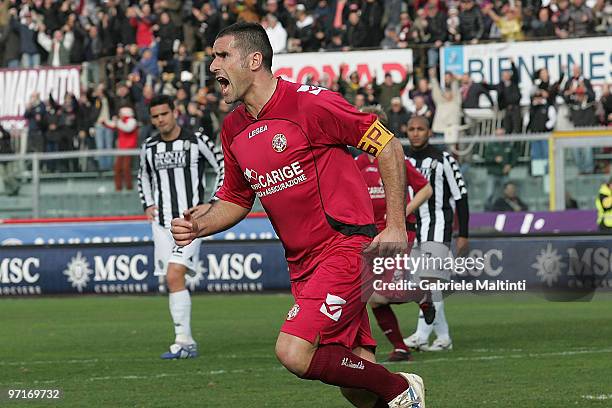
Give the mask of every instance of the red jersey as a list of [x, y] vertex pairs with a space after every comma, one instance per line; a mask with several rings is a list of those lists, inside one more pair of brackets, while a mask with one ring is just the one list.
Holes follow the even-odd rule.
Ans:
[[292, 83], [279, 78], [275, 92], [255, 119], [242, 104], [226, 117], [221, 134], [225, 163], [225, 179], [216, 197], [250, 209], [256, 196], [259, 198], [283, 244], [288, 262], [291, 280], [305, 279], [316, 266], [318, 257], [329, 253], [337, 245], [353, 235], [361, 236], [359, 242], [364, 243], [364, 237], [376, 236], [372, 207], [366, 186], [346, 146], [356, 146], [377, 119], [375, 115], [359, 112], [337, 93], [321, 88]]
[[[372, 163], [367, 154], [362, 154], [355, 159], [357, 165], [360, 170], [368, 189], [372, 203], [377, 230], [380, 232], [386, 227], [386, 203], [384, 187], [380, 175], [377, 158]], [[406, 179], [409, 190], [406, 195], [408, 204], [413, 196], [425, 186], [428, 182], [424, 177], [410, 162], [406, 157]], [[414, 213], [407, 215], [407, 223], [411, 224], [415, 224], [417, 220], [416, 215]]]

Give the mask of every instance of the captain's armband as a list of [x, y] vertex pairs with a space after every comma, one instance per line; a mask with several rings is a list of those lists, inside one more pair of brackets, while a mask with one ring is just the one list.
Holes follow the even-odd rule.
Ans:
[[375, 120], [364, 134], [357, 146], [359, 149], [374, 156], [378, 156], [390, 140], [394, 137], [393, 133], [386, 128], [379, 120]]

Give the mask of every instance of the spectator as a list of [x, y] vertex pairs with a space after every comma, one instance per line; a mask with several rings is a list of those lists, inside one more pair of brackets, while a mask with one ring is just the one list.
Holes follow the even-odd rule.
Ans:
[[[0, 179], [2, 181], [4, 192], [9, 196], [15, 196], [19, 193], [20, 187], [19, 183], [14, 174], [14, 167], [12, 162], [0, 162]], [[11, 134], [5, 129], [0, 122], [0, 155], [11, 154], [15, 154], [11, 141]]]
[[[81, 151], [89, 151], [95, 149], [95, 140], [93, 136], [93, 130], [95, 119], [95, 108], [92, 103], [90, 92], [81, 92], [78, 103], [77, 114], [77, 136], [75, 149]], [[93, 157], [82, 157], [78, 159], [78, 169], [81, 171], [93, 171], [97, 168], [96, 163]]]
[[555, 36], [555, 29], [554, 25], [550, 19], [550, 9], [545, 7], [538, 10], [538, 18], [531, 21], [530, 30], [531, 28], [531, 36], [538, 38], [553, 37]]
[[21, 65], [24, 68], [34, 68], [40, 66], [40, 55], [37, 46], [37, 42], [36, 40], [38, 28], [36, 22], [33, 21], [31, 13], [29, 11], [24, 15], [23, 22], [19, 22], [15, 19], [11, 19], [11, 23], [17, 26], [20, 41]]
[[416, 95], [413, 100], [413, 105], [409, 109], [410, 116], [421, 116], [427, 118], [430, 123], [432, 122], [433, 112], [429, 108], [426, 102], [424, 97], [420, 95]]
[[433, 121], [432, 127], [433, 135], [442, 136], [447, 132], [453, 129], [458, 129], [461, 122], [461, 103], [462, 101], [458, 83], [452, 72], [445, 75], [446, 79], [444, 89], [442, 89], [437, 79], [436, 69], [432, 67], [429, 71], [432, 87], [432, 95], [436, 110]]
[[460, 36], [458, 40], [467, 42], [476, 43], [482, 38], [484, 30], [483, 16], [479, 8], [474, 4], [474, 0], [461, 0], [461, 11], [459, 15], [459, 34]]
[[609, 1], [601, 0], [597, 0], [594, 9], [594, 21], [596, 25], [594, 31], [599, 34], [603, 34], [612, 35], [612, 5]]
[[276, 16], [273, 14], [268, 13], [262, 21], [262, 25], [263, 25], [269, 38], [274, 54], [282, 53], [286, 52], [287, 48], [287, 32]]
[[612, 86], [612, 82], [603, 87], [603, 92], [601, 100], [602, 112], [602, 123], [606, 126], [612, 126], [612, 96], [611, 92]]
[[414, 44], [428, 43], [430, 39], [430, 36], [428, 32], [428, 24], [426, 11], [423, 9], [419, 9], [416, 13], [416, 17], [413, 22], [410, 32], [411, 42], [416, 43]]
[[366, 106], [366, 99], [364, 94], [360, 92], [356, 94], [354, 103], [355, 109], [356, 107], [359, 111], [360, 110], [365, 106]]
[[[539, 133], [550, 132], [555, 128], [557, 113], [551, 99], [549, 99], [550, 91], [546, 86], [548, 78], [547, 70], [543, 69], [539, 71], [539, 77], [534, 83], [534, 90], [532, 91], [531, 102], [526, 128], [527, 133]], [[530, 142], [531, 156], [531, 160], [548, 160], [548, 140], [534, 140]]]
[[558, 38], [568, 38], [570, 31], [570, 19], [569, 0], [559, 0], [555, 6], [556, 9], [553, 14], [551, 19], [555, 26], [555, 32]]
[[601, 232], [612, 233], [612, 177], [607, 182], [601, 185], [595, 202], [598, 214], [597, 223]]
[[518, 197], [516, 185], [512, 182], [508, 182], [504, 185], [503, 196], [498, 198], [495, 202], [492, 209], [493, 211], [502, 212], [513, 212], [528, 211], [528, 206]]
[[153, 27], [155, 24], [155, 17], [151, 12], [150, 4], [144, 2], [141, 8], [136, 5], [129, 8], [126, 15], [129, 19], [130, 25], [136, 29], [136, 43], [141, 50], [151, 46], [153, 39]]
[[325, 46], [325, 50], [332, 51], [338, 51], [342, 50], [345, 46], [344, 40], [343, 31], [338, 29], [332, 29], [331, 34], [331, 38], [329, 42]]
[[397, 32], [398, 34], [398, 47], [404, 49], [402, 48], [407, 48], [411, 40], [410, 36], [412, 24], [409, 13], [405, 11], [402, 11], [399, 16], [400, 20], [399, 28]]
[[28, 140], [27, 144], [29, 152], [36, 152], [41, 153], [46, 150], [46, 136], [45, 134], [47, 126], [47, 113], [45, 104], [40, 100], [40, 96], [38, 92], [34, 92], [31, 96], [25, 111], [24, 116], [28, 124]]
[[583, 89], [587, 96], [587, 102], [593, 102], [595, 99], [595, 93], [589, 79], [585, 77], [582, 73], [582, 68], [575, 64], [572, 68], [572, 76], [568, 80], [565, 85], [564, 90], [564, 97], [572, 99], [575, 92], [579, 89]]
[[64, 33], [63, 31], [57, 30], [53, 32], [53, 40], [45, 33], [45, 26], [40, 24], [37, 40], [41, 47], [48, 52], [48, 64], [54, 67], [68, 65], [70, 61], [70, 51], [75, 37], [71, 31]]
[[354, 105], [356, 96], [359, 93], [363, 93], [360, 83], [359, 79], [359, 75], [357, 71], [352, 72], [349, 76], [349, 81], [347, 82], [341, 77], [345, 70], [346, 65], [342, 64], [339, 69], [340, 75], [338, 79], [338, 83], [340, 87], [340, 92], [348, 102]]
[[148, 81], [157, 82], [160, 72], [158, 64], [158, 60], [157, 56], [158, 48], [156, 43], [154, 46], [150, 48], [145, 48], [143, 52], [142, 56], [139, 61], [135, 66], [135, 70], [139, 72], [140, 77], [145, 79], [145, 82], [150, 82]]
[[584, 0], [573, 0], [573, 4], [569, 10], [569, 34], [573, 37], [579, 37], [588, 35], [593, 32], [593, 25], [594, 17], [592, 9], [582, 2]]
[[503, 126], [505, 130], [506, 134], [521, 133], [522, 129], [522, 121], [520, 104], [521, 98], [521, 94], [519, 86], [519, 74], [514, 61], [512, 61], [510, 70], [507, 69], [502, 72], [501, 82], [495, 86], [489, 85], [489, 89], [497, 91], [497, 101], [498, 109], [504, 111]]
[[[570, 120], [575, 127], [591, 127], [597, 125], [597, 120], [595, 108], [595, 102], [588, 94], [586, 82], [582, 82], [582, 84], [572, 89], [571, 87], [566, 93], [565, 99], [570, 112]], [[576, 163], [581, 174], [592, 174], [594, 167], [593, 149], [589, 147], [574, 148]]]
[[383, 39], [383, 25], [382, 23], [384, 10], [382, 0], [366, 0], [362, 3], [361, 20], [364, 24], [369, 34], [364, 41], [364, 47], [377, 47]]
[[391, 106], [391, 102], [392, 98], [399, 97], [402, 91], [409, 82], [410, 78], [411, 67], [406, 66], [406, 77], [400, 82], [394, 82], [391, 73], [385, 73], [384, 80], [379, 86], [377, 83], [377, 77], [372, 78], [372, 84], [378, 100], [381, 106], [387, 114]]
[[400, 48], [398, 44], [399, 40], [396, 29], [394, 26], [389, 25], [385, 30], [385, 35], [383, 40], [381, 41], [380, 46], [383, 49], [395, 49]]
[[180, 33], [179, 29], [174, 25], [170, 19], [169, 13], [165, 12], [162, 12], [159, 20], [159, 25], [153, 27], [156, 28], [156, 34], [158, 43], [159, 51], [158, 59], [161, 61], [167, 61], [172, 59], [174, 52], [173, 48], [174, 48], [175, 41], [179, 41]]
[[446, 21], [447, 25], [447, 32], [448, 38], [454, 42], [460, 42], [461, 40], [460, 21], [458, 9], [455, 7], [451, 7], [449, 10], [448, 17]]
[[427, 15], [427, 32], [429, 36], [429, 42], [433, 44], [433, 47], [429, 48], [427, 53], [428, 67], [434, 67], [438, 65], [439, 57], [439, 50], [443, 43], [447, 41], [448, 35], [447, 17], [444, 13], [440, 12], [435, 4], [428, 3], [426, 7]]
[[[96, 89], [93, 95], [95, 99], [94, 105], [96, 118], [95, 123], [95, 135], [96, 149], [113, 149], [114, 135], [112, 125], [113, 106], [110, 98], [107, 94], [104, 84], [99, 84]], [[108, 156], [97, 156], [99, 171], [109, 171], [112, 165], [112, 157]]]
[[4, 60], [8, 68], [19, 68], [21, 55], [21, 46], [19, 32], [16, 28], [15, 22], [17, 21], [17, 12], [15, 8], [9, 8], [10, 18], [10, 22], [6, 25], [3, 36], [4, 48]]
[[[117, 141], [117, 149], [136, 149], [138, 141], [138, 127], [137, 122], [134, 116], [134, 110], [130, 107], [125, 106], [119, 109], [119, 117], [113, 124], [117, 131], [118, 136]], [[114, 176], [115, 190], [120, 191], [124, 188], [128, 190], [133, 190], [131, 168], [132, 156], [128, 155], [121, 155], [116, 157], [114, 168]]]
[[345, 34], [345, 38], [344, 43], [347, 45], [342, 49], [346, 51], [352, 49], [361, 48], [367, 46], [368, 32], [368, 28], [361, 20], [358, 9], [354, 9], [349, 13], [348, 22]]
[[388, 129], [393, 132], [396, 137], [405, 137], [406, 133], [406, 125], [411, 116], [409, 112], [405, 108], [402, 104], [401, 98], [397, 97], [393, 97], [391, 100], [391, 106], [388, 115]]
[[435, 106], [433, 101], [432, 94], [428, 80], [425, 78], [420, 78], [417, 83], [417, 88], [409, 91], [409, 97], [414, 100], [418, 96], [423, 97], [425, 103], [428, 107], [429, 111], [433, 113], [435, 112]]
[[[511, 142], [493, 142], [485, 144], [483, 156], [485, 165], [487, 172], [487, 184], [485, 210], [492, 210], [495, 199], [501, 194], [503, 187], [508, 180], [510, 172], [517, 162], [518, 155]], [[503, 136], [505, 133], [503, 128], [497, 128], [495, 132], [496, 136]]]
[[486, 5], [483, 10], [485, 14], [489, 16], [494, 21], [500, 32], [501, 37], [503, 41], [512, 41], [523, 40], [524, 36], [522, 30], [522, 23], [520, 2], [516, 2], [517, 6], [505, 5], [502, 8], [502, 14], [501, 16], [495, 13], [491, 4]]
[[317, 51], [318, 49], [314, 36], [313, 28], [314, 20], [312, 16], [307, 12], [304, 4], [298, 4], [296, 10], [296, 18], [297, 16], [296, 25], [295, 38], [289, 39], [288, 48], [289, 52], [308, 52]]
[[490, 103], [490, 107], [494, 107], [494, 102], [490, 95], [488, 87], [482, 83], [475, 83], [467, 73], [464, 73], [461, 79], [461, 85], [460, 90], [462, 97], [462, 109], [474, 109], [481, 108], [480, 103], [481, 96], [485, 96]]
[[579, 209], [577, 201], [573, 198], [570, 192], [566, 190], [565, 193], [565, 209]]

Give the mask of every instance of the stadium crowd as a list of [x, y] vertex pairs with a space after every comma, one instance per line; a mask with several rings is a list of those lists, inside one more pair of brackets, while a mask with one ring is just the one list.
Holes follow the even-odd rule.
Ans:
[[[395, 48], [418, 47], [424, 52], [415, 53], [415, 66], [430, 68], [416, 70], [399, 84], [388, 74], [379, 85], [376, 80], [364, 85], [355, 72], [331, 82], [327, 76], [314, 83], [340, 92], [357, 107], [380, 104], [388, 114], [390, 129], [400, 137], [405, 137], [405, 124], [412, 115], [427, 116], [438, 135], [465, 122], [464, 110], [486, 106], [494, 107], [503, 115], [502, 133], [548, 132], [560, 121], [569, 120], [571, 126], [612, 125], [612, 100], [608, 84], [598, 100], [589, 81], [577, 66], [571, 67], [567, 78], [550, 78], [546, 69], [539, 70], [533, 79], [530, 109], [520, 108], [521, 94], [515, 69], [504, 71], [499, 84], [475, 83], [466, 75], [458, 77], [447, 71], [438, 83], [438, 47], [450, 42], [473, 43], [490, 40], [509, 41], [533, 38], [562, 38], [612, 34], [612, 3], [603, 0], [485, 1], [418, 0], [409, 2], [400, 0], [307, 0], [261, 1], [245, 0], [191, 1], [157, 0], [153, 1], [17, 0], [0, 0], [0, 66], [9, 68], [82, 64], [89, 86], [83, 89], [78, 99], [69, 95], [62, 105], [44, 95], [33, 94], [25, 114], [28, 124], [28, 150], [39, 152], [137, 147], [151, 132], [147, 104], [156, 93], [173, 95], [181, 114], [179, 122], [182, 127], [201, 128], [208, 134], [217, 136], [224, 117], [232, 108], [221, 100], [214, 80], [201, 84], [198, 70], [206, 68], [202, 61], [211, 54], [211, 46], [218, 31], [238, 20], [262, 22], [276, 53], [367, 48]], [[45, 169], [49, 171], [110, 170], [112, 158], [101, 157], [96, 160], [70, 161]], [[592, 151], [586, 151], [581, 162], [582, 172], [592, 172], [595, 167]], [[547, 158], [545, 142], [531, 145], [531, 158]], [[410, 99], [406, 107], [400, 94], [407, 84]], [[134, 119], [139, 123], [137, 130], [124, 125]]]

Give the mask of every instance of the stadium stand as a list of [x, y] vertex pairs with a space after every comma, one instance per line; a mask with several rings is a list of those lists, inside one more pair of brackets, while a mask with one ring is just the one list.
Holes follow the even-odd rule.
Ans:
[[[267, 29], [278, 53], [372, 49], [413, 49], [413, 68], [407, 90], [411, 96], [401, 100], [407, 115], [426, 115], [433, 121], [443, 113], [432, 100], [429, 68], [438, 67], [440, 46], [539, 39], [564, 39], [612, 35], [612, 5], [606, 0], [493, 1], [445, 0], [395, 1], [391, 0], [305, 1], [185, 1], [164, 0], [146, 1], [27, 1], [1, 0], [0, 5], [0, 68], [79, 65], [82, 69], [80, 98], [68, 95], [62, 103], [33, 91], [25, 111], [26, 130], [10, 129], [11, 141], [2, 148], [2, 181], [0, 185], [0, 209], [4, 217], [127, 214], [141, 213], [134, 193], [113, 190], [112, 169], [114, 150], [105, 155], [94, 155], [98, 149], [115, 149], [114, 123], [120, 107], [131, 106], [140, 125], [140, 143], [151, 134], [146, 105], [155, 93], [166, 93], [176, 97], [182, 127], [203, 127], [206, 133], [217, 136], [224, 117], [231, 108], [221, 101], [215, 84], [207, 71], [214, 39], [217, 31], [238, 20], [258, 21]], [[557, 130], [567, 115], [570, 127], [612, 126], [612, 101], [609, 83], [595, 90], [578, 66], [568, 67], [567, 77], [551, 78], [539, 71], [529, 96], [510, 86], [511, 78], [502, 78], [499, 84], [477, 83], [466, 75], [440, 78], [443, 93], [455, 83], [463, 104], [461, 124], [451, 131], [472, 137], [492, 135], [507, 125], [508, 110], [522, 97], [530, 99], [510, 129], [520, 137], [509, 142], [516, 160], [502, 179], [513, 179], [530, 210], [548, 210], [550, 202], [545, 188], [546, 164], [545, 139], [525, 140], [524, 133], [550, 132], [533, 106], [551, 106], [557, 114]], [[609, 171], [610, 148], [576, 148], [565, 164], [567, 188], [582, 208], [593, 208], [591, 196]], [[486, 156], [487, 144], [501, 142], [490, 141], [449, 144], [464, 167], [473, 211], [486, 210], [489, 191]], [[345, 79], [309, 83], [337, 90], [354, 103], [390, 105], [391, 98], [400, 96], [401, 87], [390, 78], [379, 84], [350, 81], [348, 71]], [[69, 158], [40, 162], [38, 171], [33, 171], [34, 156], [19, 156], [14, 153], [75, 153]], [[396, 136], [404, 137], [401, 123]], [[544, 166], [533, 166], [544, 157]]]

